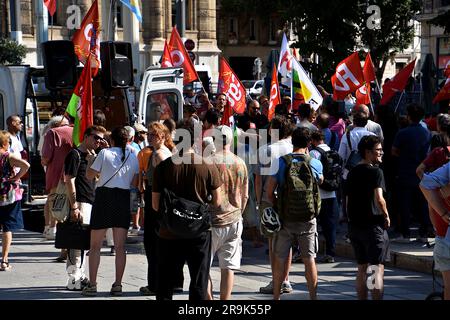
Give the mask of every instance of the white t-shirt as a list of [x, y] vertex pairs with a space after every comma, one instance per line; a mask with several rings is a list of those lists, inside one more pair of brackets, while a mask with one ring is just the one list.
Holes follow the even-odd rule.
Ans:
[[22, 144], [18, 136], [10, 134], [11, 143], [10, 148], [11, 152], [13, 153], [20, 158], [21, 158], [21, 156], [20, 151], [21, 153], [24, 149]]
[[[337, 196], [336, 195], [335, 191], [331, 191], [323, 190], [319, 185], [319, 190], [320, 198], [323, 199], [335, 198]], [[319, 160], [321, 159], [321, 155], [319, 151], [315, 150], [311, 150], [310, 152], [310, 156], [315, 159]], [[323, 149], [321, 150], [326, 151], [324, 152], [330, 151], [330, 147], [326, 144], [321, 144], [316, 147]]]
[[[138, 160], [135, 153], [131, 152], [131, 154], [127, 147], [125, 156], [126, 162], [122, 167], [122, 149], [117, 147], [113, 147], [101, 150], [91, 167], [94, 170], [100, 172], [100, 178], [97, 183], [97, 187], [119, 188], [124, 189], [129, 189], [134, 176], [138, 174], [139, 170]], [[105, 185], [105, 184], [113, 175], [115, 176]], [[122, 168], [114, 175], [114, 174], [120, 167]]]

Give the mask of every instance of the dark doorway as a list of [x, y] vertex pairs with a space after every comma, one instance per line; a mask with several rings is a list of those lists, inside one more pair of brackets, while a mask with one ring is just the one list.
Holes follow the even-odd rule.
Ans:
[[253, 71], [255, 58], [257, 57], [231, 57], [230, 56], [229, 61], [231, 67], [235, 72], [240, 80], [250, 80], [254, 79]]

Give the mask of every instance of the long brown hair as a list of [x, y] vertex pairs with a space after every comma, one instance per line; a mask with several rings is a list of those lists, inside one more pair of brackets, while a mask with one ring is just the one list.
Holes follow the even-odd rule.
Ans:
[[148, 125], [148, 129], [149, 133], [154, 130], [157, 134], [163, 134], [164, 136], [164, 145], [172, 152], [175, 147], [175, 145], [172, 139], [171, 133], [167, 127], [159, 122], [155, 121], [156, 122], [152, 122]]

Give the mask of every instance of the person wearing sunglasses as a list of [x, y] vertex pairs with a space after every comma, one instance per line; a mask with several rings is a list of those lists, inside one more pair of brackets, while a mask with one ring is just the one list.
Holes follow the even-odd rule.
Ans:
[[21, 157], [21, 153], [24, 149], [20, 138], [20, 133], [23, 129], [23, 123], [21, 119], [18, 115], [12, 115], [7, 118], [7, 123], [8, 131], [10, 134], [10, 141], [11, 139], [10, 147], [10, 151], [20, 157]]

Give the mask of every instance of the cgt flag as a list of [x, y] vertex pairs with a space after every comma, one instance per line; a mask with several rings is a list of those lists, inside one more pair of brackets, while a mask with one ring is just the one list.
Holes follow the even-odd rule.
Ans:
[[55, 14], [56, 10], [56, 0], [44, 0], [44, 4], [47, 8], [50, 14], [50, 16], [53, 16]]
[[88, 127], [93, 125], [93, 103], [92, 88], [91, 59], [87, 59], [86, 63], [81, 74], [68, 105], [66, 109], [66, 113], [75, 118], [75, 122], [73, 132], [73, 139], [74, 145], [78, 146], [83, 140], [84, 132]]
[[343, 100], [347, 94], [355, 91], [362, 86], [364, 82], [364, 78], [358, 55], [355, 51], [354, 53], [339, 63], [336, 69], [336, 73], [332, 76], [331, 80], [333, 89], [333, 100]]
[[233, 109], [236, 113], [240, 114], [244, 113], [246, 106], [246, 91], [244, 86], [235, 74], [227, 62], [225, 58], [221, 57], [219, 67], [219, 88], [218, 92], [223, 94], [227, 97], [228, 103]]
[[374, 67], [370, 54], [370, 52], [368, 52], [366, 56], [364, 65], [363, 69], [363, 73], [364, 79], [366, 83], [369, 83], [376, 80], [375, 70]]
[[183, 81], [185, 85], [199, 79], [198, 75], [192, 62], [187, 52], [179, 34], [176, 28], [177, 27], [173, 27], [168, 47], [173, 64], [174, 67], [182, 67], [184, 72], [184, 81]]
[[371, 103], [370, 98], [370, 84], [366, 82], [364, 85], [359, 88], [356, 92], [356, 105], [364, 104], [367, 105]]
[[291, 73], [292, 69], [292, 60], [294, 60], [289, 48], [287, 39], [286, 34], [283, 33], [283, 37], [282, 42], [280, 54], [278, 66], [278, 71], [282, 76], [283, 77], [287, 78], [289, 73]]
[[96, 75], [100, 66], [100, 62], [99, 58], [100, 54], [100, 24], [98, 6], [97, 0], [95, 0], [81, 23], [80, 29], [76, 31], [72, 39], [74, 44], [75, 52], [78, 57], [79, 61], [86, 65], [87, 58], [91, 57], [91, 66], [95, 69], [93, 73], [94, 77]]
[[275, 114], [275, 107], [279, 104], [281, 103], [278, 80], [278, 73], [275, 63], [273, 66], [272, 72], [272, 76], [270, 90], [270, 100], [268, 112], [268, 120], [271, 121]]
[[167, 45], [167, 41], [165, 41], [164, 49], [163, 54], [161, 58], [161, 66], [162, 68], [166, 68], [173, 67], [172, 57], [171, 56]]
[[445, 84], [439, 92], [435, 97], [432, 102], [435, 104], [443, 100], [445, 100], [450, 99], [450, 77], [446, 80]]
[[395, 77], [388, 82], [383, 85], [383, 95], [381, 100], [379, 104], [382, 105], [386, 105], [391, 100], [395, 93], [403, 91], [407, 84], [408, 80], [414, 69], [416, 59], [415, 59], [396, 74]]

